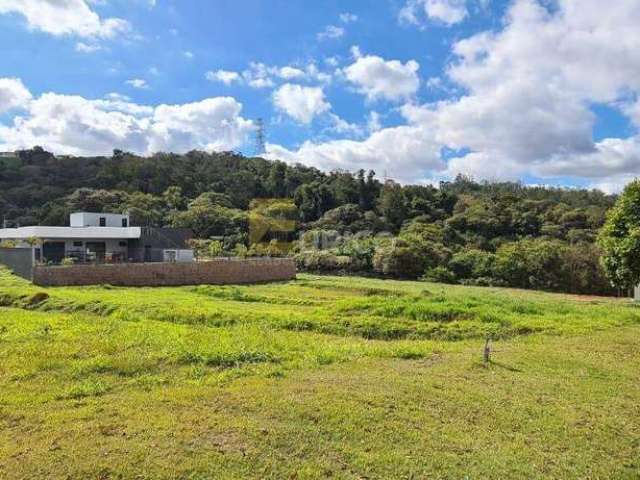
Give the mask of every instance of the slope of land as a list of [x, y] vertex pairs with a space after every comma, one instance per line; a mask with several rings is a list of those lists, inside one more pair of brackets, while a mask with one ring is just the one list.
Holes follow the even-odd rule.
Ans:
[[[42, 289], [0, 270], [0, 478], [391, 478], [637, 478], [640, 474], [640, 310], [626, 301], [499, 289], [442, 286], [437, 284], [304, 275], [290, 283], [232, 287], [137, 288], [96, 287]], [[482, 348], [487, 334], [494, 338], [493, 362], [486, 369], [482, 364]]]

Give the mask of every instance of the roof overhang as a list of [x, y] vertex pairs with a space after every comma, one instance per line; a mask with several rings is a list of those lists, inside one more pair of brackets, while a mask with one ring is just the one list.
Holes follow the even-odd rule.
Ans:
[[0, 239], [13, 239], [17, 240], [22, 239], [36, 238], [45, 240], [50, 239], [135, 239], [141, 238], [141, 227], [135, 227], [60, 227], [38, 226], [27, 227], [0, 229]]

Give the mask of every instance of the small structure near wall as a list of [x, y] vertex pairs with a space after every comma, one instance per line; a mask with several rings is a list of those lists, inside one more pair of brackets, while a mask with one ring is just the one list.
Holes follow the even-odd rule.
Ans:
[[35, 226], [0, 229], [0, 241], [9, 242], [15, 246], [25, 248], [34, 247], [36, 263], [50, 264], [71, 263], [77, 264], [88, 263], [161, 262], [194, 262], [193, 252], [188, 248], [187, 242], [192, 236], [191, 231], [186, 229], [163, 228], [131, 226], [129, 214], [116, 214], [85, 212], [77, 212], [70, 215], [69, 227], [47, 226]]

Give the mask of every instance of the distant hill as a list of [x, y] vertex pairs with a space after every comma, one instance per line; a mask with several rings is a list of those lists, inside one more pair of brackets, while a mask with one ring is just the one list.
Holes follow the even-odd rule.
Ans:
[[[516, 286], [593, 293], [609, 293], [609, 288], [601, 274], [593, 241], [616, 197], [593, 190], [527, 186], [514, 182], [478, 182], [463, 176], [439, 185], [403, 185], [378, 180], [374, 171], [323, 172], [315, 168], [244, 156], [233, 152], [210, 153], [194, 151], [181, 155], [163, 152], [146, 158], [117, 150], [109, 157], [57, 156], [38, 147], [17, 152], [17, 157], [0, 157], [0, 215], [11, 224], [64, 225], [73, 210], [116, 212], [129, 210], [138, 225], [168, 225], [193, 228], [197, 237], [222, 239], [224, 249], [231, 253], [239, 243], [249, 248], [249, 209], [255, 199], [282, 199], [281, 205], [269, 207], [295, 222], [295, 235], [305, 234], [296, 248], [301, 268], [313, 270], [346, 271], [416, 278], [428, 271], [440, 281], [497, 281]], [[481, 264], [499, 262], [496, 256], [511, 248], [512, 262], [524, 264], [549, 252], [560, 252], [565, 270], [591, 272], [581, 281], [565, 279], [566, 272], [552, 279], [544, 278], [549, 268], [542, 264], [507, 274]], [[320, 245], [309, 236], [336, 240]], [[307, 253], [320, 249], [322, 259]], [[265, 253], [258, 249], [248, 254]], [[378, 238], [384, 231], [386, 240]], [[389, 238], [397, 239], [391, 246]]]

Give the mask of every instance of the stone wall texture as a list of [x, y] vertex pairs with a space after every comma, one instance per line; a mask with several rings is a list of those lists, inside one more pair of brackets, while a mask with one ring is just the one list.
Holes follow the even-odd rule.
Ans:
[[240, 284], [290, 280], [296, 277], [295, 261], [290, 258], [260, 258], [258, 259], [219, 259], [207, 262], [181, 263], [157, 263], [135, 264], [52, 266], [36, 266], [33, 270], [33, 283], [42, 286], [59, 286], [96, 285], [105, 284], [121, 286], [169, 286], [211, 284]]

